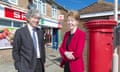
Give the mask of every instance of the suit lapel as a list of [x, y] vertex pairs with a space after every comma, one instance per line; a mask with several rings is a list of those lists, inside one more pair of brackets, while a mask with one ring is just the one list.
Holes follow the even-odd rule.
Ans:
[[39, 29], [37, 29], [38, 41], [39, 45], [40, 44], [41, 38], [41, 30]]
[[38, 42], [40, 51], [41, 54], [41, 45], [42, 41], [41, 43], [42, 39], [42, 31], [41, 30], [37, 28]]
[[26, 30], [24, 30], [26, 37], [30, 44], [31, 45], [34, 47], [32, 38], [29, 30], [27, 26], [26, 25], [24, 29]]

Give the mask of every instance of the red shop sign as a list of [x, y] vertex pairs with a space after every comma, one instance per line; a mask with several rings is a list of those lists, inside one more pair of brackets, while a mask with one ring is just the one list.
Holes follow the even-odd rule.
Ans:
[[6, 17], [19, 20], [25, 20], [26, 18], [25, 17], [25, 13], [20, 11], [11, 9], [9, 8], [5, 8], [5, 17]]

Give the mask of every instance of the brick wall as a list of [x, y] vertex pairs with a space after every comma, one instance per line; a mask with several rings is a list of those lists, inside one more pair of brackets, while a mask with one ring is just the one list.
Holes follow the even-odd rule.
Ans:
[[18, 6], [23, 8], [26, 9], [27, 9], [28, 4], [28, 0], [18, 0]]

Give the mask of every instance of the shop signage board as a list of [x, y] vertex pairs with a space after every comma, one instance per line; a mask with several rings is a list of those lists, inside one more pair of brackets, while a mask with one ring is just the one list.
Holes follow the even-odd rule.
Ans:
[[64, 20], [64, 15], [58, 15], [58, 20]]
[[20, 11], [11, 9], [9, 8], [5, 8], [5, 17], [14, 19], [21, 20], [25, 20], [26, 18], [25, 17], [25, 13]]
[[15, 9], [11, 8], [1, 5], [0, 6], [0, 15], [1, 13], [0, 18], [2, 18], [13, 19], [19, 21], [24, 21], [24, 23], [26, 19], [25, 14], [27, 14], [23, 11], [22, 11]]
[[62, 27], [59, 23], [58, 21], [54, 21], [46, 18], [41, 18], [40, 21], [40, 25], [50, 27], [57, 28], [61, 28]]

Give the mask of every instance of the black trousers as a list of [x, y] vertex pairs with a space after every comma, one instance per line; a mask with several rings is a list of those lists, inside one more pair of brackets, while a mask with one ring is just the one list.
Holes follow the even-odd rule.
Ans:
[[65, 63], [64, 66], [64, 72], [70, 72], [69, 63]]
[[44, 68], [44, 64], [42, 63], [41, 59], [37, 59], [35, 71], [33, 72], [45, 72]]

